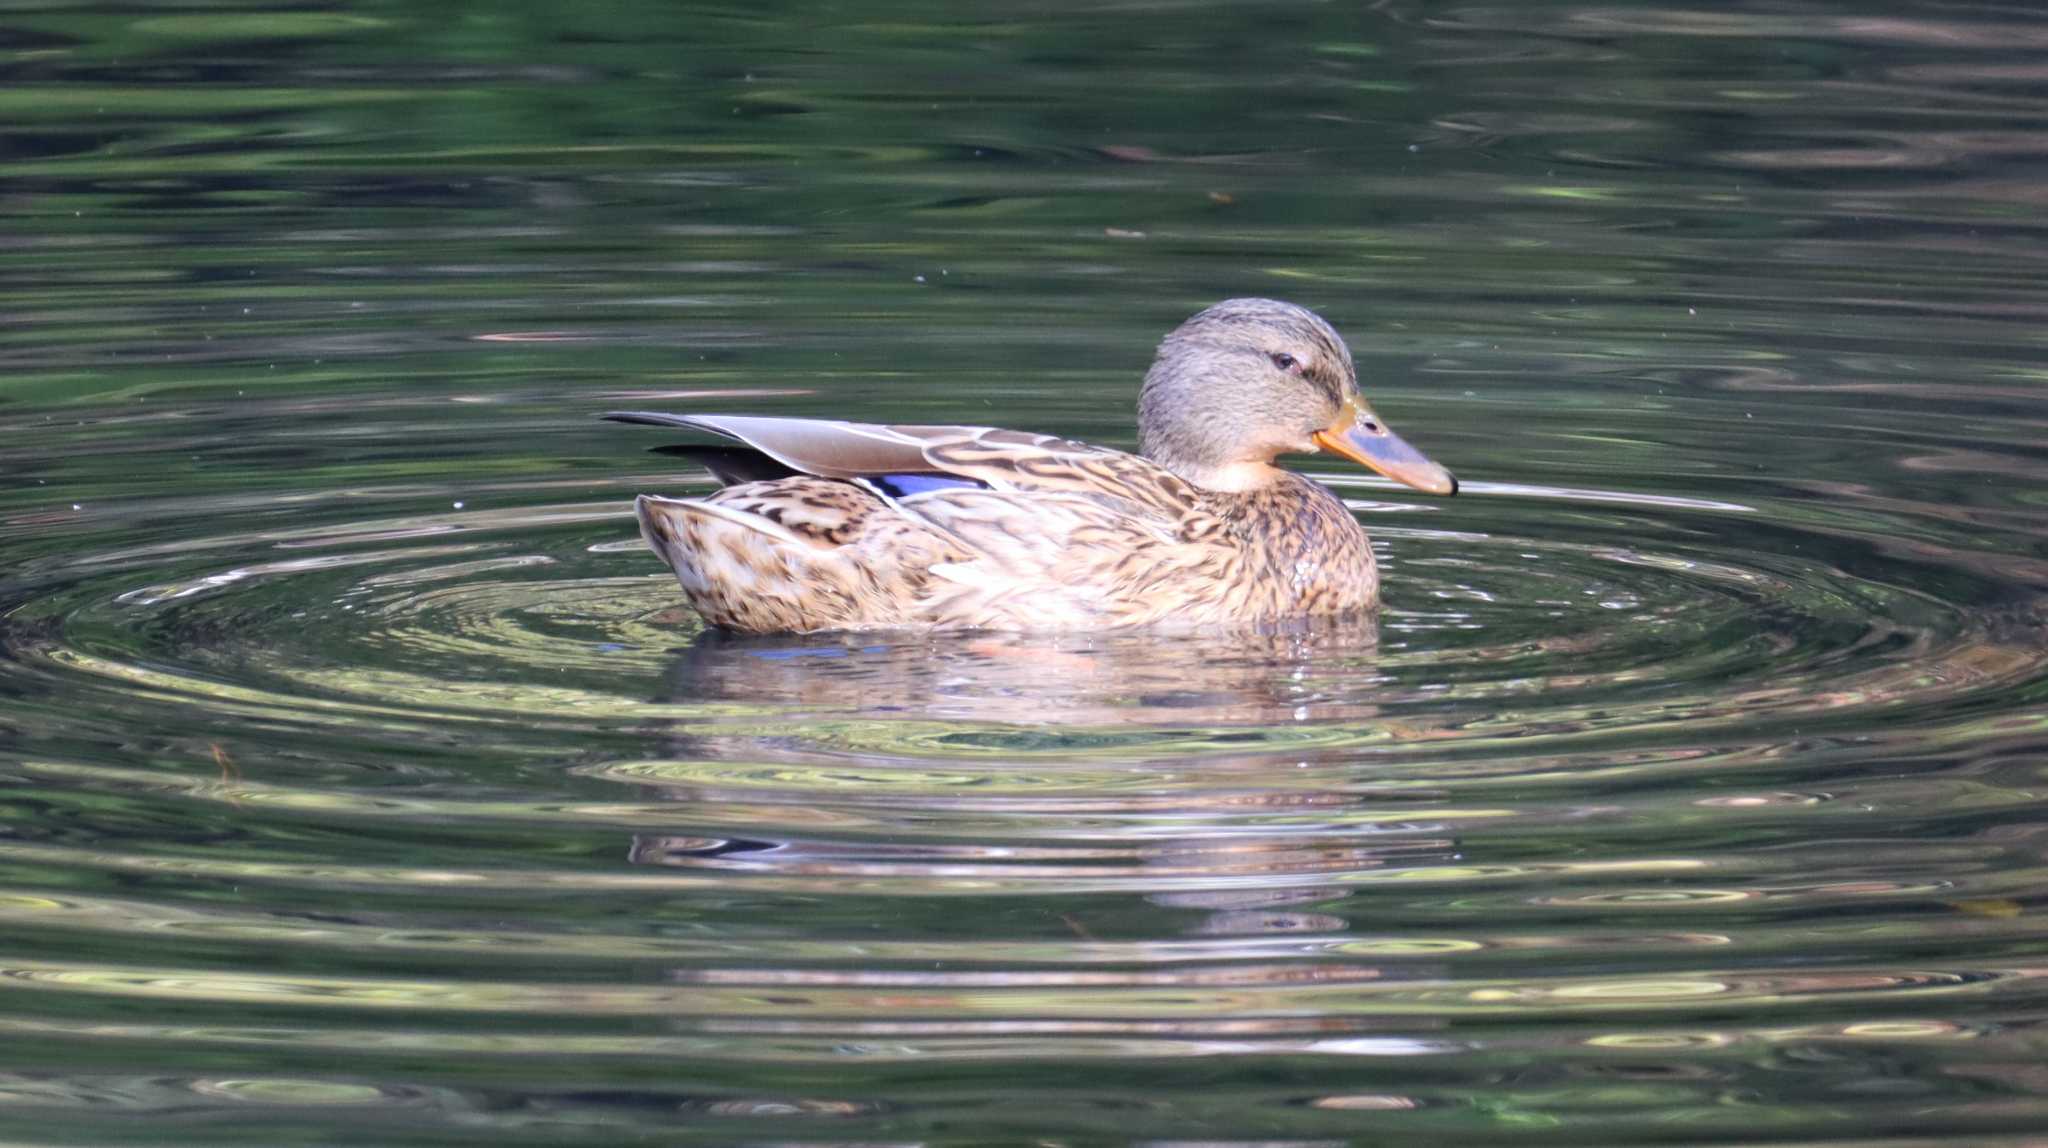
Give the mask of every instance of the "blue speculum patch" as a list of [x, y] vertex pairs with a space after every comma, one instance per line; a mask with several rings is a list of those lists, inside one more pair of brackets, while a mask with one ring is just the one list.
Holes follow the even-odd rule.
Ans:
[[911, 495], [949, 489], [976, 488], [986, 489], [986, 484], [970, 479], [954, 476], [930, 474], [896, 474], [892, 475], [871, 476], [868, 480], [889, 497], [900, 499]]

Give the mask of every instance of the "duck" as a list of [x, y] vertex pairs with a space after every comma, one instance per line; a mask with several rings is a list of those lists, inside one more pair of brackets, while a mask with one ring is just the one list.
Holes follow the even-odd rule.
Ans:
[[1336, 493], [1278, 462], [1282, 455], [1336, 454], [1425, 493], [1455, 495], [1456, 477], [1393, 432], [1361, 395], [1351, 352], [1334, 327], [1308, 308], [1274, 299], [1236, 297], [1202, 309], [1163, 338], [1138, 394], [1136, 454], [1040, 433], [976, 426], [879, 424], [808, 418], [612, 410], [604, 419], [705, 431], [728, 444], [659, 448], [705, 467], [721, 488], [699, 498], [640, 494], [634, 508], [644, 541], [673, 571], [690, 606], [713, 628], [754, 634], [873, 630], [1089, 631], [1143, 627], [1259, 629], [1369, 613], [1380, 603], [1380, 577], [1367, 533]]

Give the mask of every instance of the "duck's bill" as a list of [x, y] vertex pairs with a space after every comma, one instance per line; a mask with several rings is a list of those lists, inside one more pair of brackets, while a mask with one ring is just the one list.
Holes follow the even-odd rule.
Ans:
[[1312, 436], [1319, 447], [1362, 464], [1395, 481], [1433, 494], [1456, 495], [1459, 485], [1453, 475], [1395, 434], [1359, 399], [1353, 398], [1346, 405], [1337, 422]]

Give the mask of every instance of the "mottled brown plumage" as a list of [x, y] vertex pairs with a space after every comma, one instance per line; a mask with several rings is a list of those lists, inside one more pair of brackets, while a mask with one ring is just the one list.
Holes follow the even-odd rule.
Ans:
[[1359, 397], [1350, 355], [1335, 331], [1304, 308], [1271, 300], [1227, 300], [1192, 318], [1164, 340], [1140, 396], [1140, 429], [1145, 457], [1043, 435], [982, 427], [881, 425], [802, 419], [620, 412], [611, 419], [706, 429], [742, 441], [760, 456], [734, 458], [730, 447], [706, 463], [733, 484], [699, 499], [641, 496], [636, 505], [644, 537], [677, 574], [690, 604], [714, 625], [752, 633], [892, 627], [1074, 630], [1130, 626], [1249, 627], [1371, 609], [1378, 602], [1378, 576], [1366, 534], [1335, 494], [1272, 463], [1280, 453], [1334, 450], [1424, 489], [1453, 494], [1455, 480], [1385, 429]]

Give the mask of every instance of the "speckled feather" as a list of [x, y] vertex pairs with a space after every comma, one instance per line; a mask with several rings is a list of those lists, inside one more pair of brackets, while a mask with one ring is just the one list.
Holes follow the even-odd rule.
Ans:
[[1269, 487], [1245, 493], [1205, 492], [1138, 455], [1050, 437], [989, 428], [881, 426], [811, 422], [795, 431], [828, 438], [836, 433], [918, 441], [925, 468], [983, 482], [988, 488], [947, 489], [892, 500], [858, 481], [802, 476], [729, 486], [701, 499], [640, 498], [642, 535], [676, 573], [692, 606], [714, 625], [753, 633], [875, 628], [1091, 629], [1169, 623], [1202, 628], [1256, 625], [1290, 617], [1364, 610], [1376, 601], [1377, 577], [1367, 536], [1338, 499], [1312, 481], [1291, 474]]

